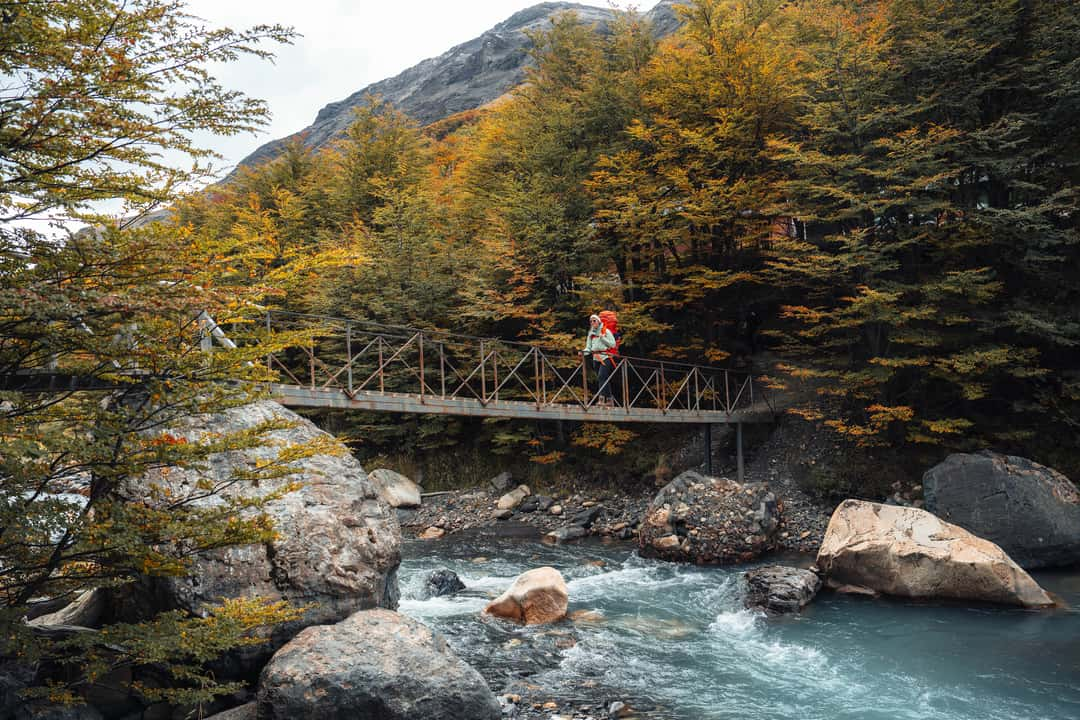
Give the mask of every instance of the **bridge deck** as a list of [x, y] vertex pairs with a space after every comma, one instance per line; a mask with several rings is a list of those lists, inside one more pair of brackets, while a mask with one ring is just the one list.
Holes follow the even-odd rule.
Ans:
[[294, 385], [276, 384], [271, 386], [271, 396], [285, 406], [387, 412], [527, 419], [630, 423], [726, 424], [773, 422], [775, 412], [763, 401], [728, 412], [707, 410], [668, 410], [644, 407], [604, 407], [593, 405], [584, 407], [576, 403], [541, 403], [507, 400], [491, 400], [484, 402], [474, 398], [429, 396], [421, 398], [418, 394], [370, 391], [361, 391], [350, 395], [338, 389], [314, 389]]

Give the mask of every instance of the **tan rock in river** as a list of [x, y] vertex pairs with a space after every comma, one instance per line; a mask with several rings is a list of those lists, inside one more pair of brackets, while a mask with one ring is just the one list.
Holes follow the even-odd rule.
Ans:
[[859, 586], [894, 595], [919, 598], [956, 598], [1030, 607], [1050, 606], [1054, 602], [1037, 583], [996, 545], [942, 520], [924, 510], [847, 499], [834, 511], [817, 557], [817, 566], [835, 583]]
[[566, 615], [568, 603], [568, 589], [561, 573], [552, 567], [541, 567], [523, 573], [517, 577], [511, 587], [487, 606], [483, 612], [526, 625], [556, 622]]

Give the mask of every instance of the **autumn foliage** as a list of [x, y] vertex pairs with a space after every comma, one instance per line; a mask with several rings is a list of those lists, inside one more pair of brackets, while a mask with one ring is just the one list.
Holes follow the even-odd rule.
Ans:
[[[241, 263], [259, 243], [265, 258], [252, 277], [279, 275], [282, 307], [573, 346], [584, 316], [600, 306], [616, 306], [626, 327], [628, 353], [721, 363], [745, 357], [736, 325], [749, 310], [764, 318], [766, 343], [790, 385], [811, 389], [820, 398], [793, 410], [817, 418], [859, 444], [993, 446], [1068, 464], [1054, 449], [1077, 432], [1078, 248], [1077, 136], [1071, 125], [1080, 100], [1075, 43], [1080, 14], [1075, 2], [968, 1], [696, 0], [679, 8], [683, 27], [658, 44], [637, 15], [625, 13], [603, 34], [564, 14], [535, 38], [534, 65], [526, 84], [495, 103], [423, 130], [373, 97], [335, 148], [316, 154], [297, 144], [269, 164], [245, 171], [224, 190], [194, 200], [184, 219]], [[521, 428], [511, 433], [541, 458], [552, 450]]]

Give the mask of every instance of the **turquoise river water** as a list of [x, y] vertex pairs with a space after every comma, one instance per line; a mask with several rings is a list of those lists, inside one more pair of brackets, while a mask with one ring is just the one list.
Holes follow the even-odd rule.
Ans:
[[[590, 543], [551, 548], [528, 539], [476, 536], [435, 542], [406, 542], [400, 575], [402, 594], [400, 610], [445, 634], [456, 653], [479, 669], [497, 694], [525, 682], [541, 687], [558, 701], [593, 702], [598, 711], [613, 699], [628, 701], [648, 718], [679, 720], [855, 720], [1080, 720], [1080, 613], [1074, 608], [1045, 612], [848, 597], [823, 592], [799, 617], [771, 618], [743, 608], [741, 574], [747, 567], [705, 568], [641, 559], [630, 546]], [[518, 628], [480, 615], [487, 600], [505, 589], [520, 572], [543, 565], [553, 565], [567, 577], [571, 610], [595, 611], [591, 619], [548, 627]], [[1080, 572], [1036, 573], [1037, 580], [1071, 607], [1080, 609]], [[454, 569], [468, 589], [452, 597], [423, 599], [423, 583], [431, 569]]]

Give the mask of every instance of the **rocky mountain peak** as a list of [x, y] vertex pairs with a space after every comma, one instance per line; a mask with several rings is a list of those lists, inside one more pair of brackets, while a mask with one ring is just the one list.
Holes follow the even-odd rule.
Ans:
[[[239, 165], [253, 165], [276, 157], [288, 142], [299, 136], [309, 147], [322, 147], [343, 134], [353, 119], [353, 110], [370, 94], [379, 95], [423, 125], [487, 104], [522, 82], [529, 62], [529, 34], [544, 29], [558, 13], [573, 11], [585, 23], [595, 25], [602, 33], [616, 14], [612, 9], [566, 2], [544, 2], [519, 11], [476, 38], [456, 46], [436, 57], [427, 59], [393, 77], [369, 85], [341, 100], [327, 104], [318, 113], [312, 125], [293, 135], [266, 143], [242, 161]], [[663, 0], [645, 14], [658, 37], [671, 33], [679, 23], [674, 11], [675, 0]]]

